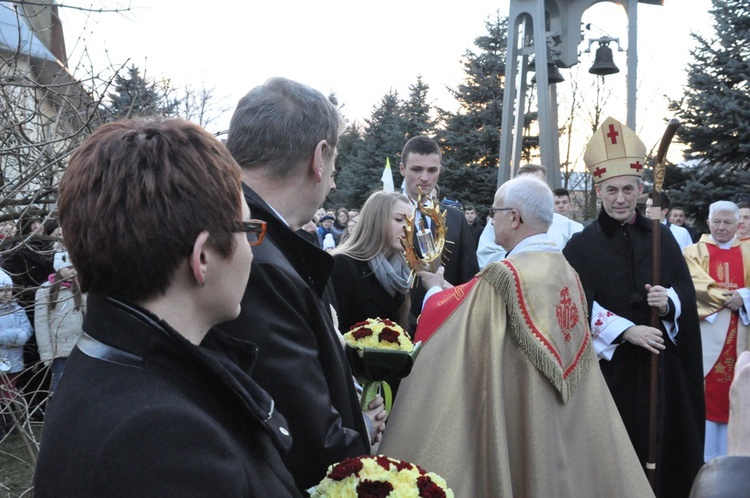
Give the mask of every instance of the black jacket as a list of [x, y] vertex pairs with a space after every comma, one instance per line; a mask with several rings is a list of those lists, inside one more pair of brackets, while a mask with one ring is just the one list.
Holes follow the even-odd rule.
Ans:
[[[694, 477], [703, 463], [704, 409], [701, 338], [696, 306], [695, 290], [684, 258], [668, 226], [661, 224], [660, 285], [673, 288], [679, 296], [682, 307], [676, 345], [664, 334], [666, 349], [658, 356], [660, 373], [658, 386], [657, 423], [657, 496], [672, 497], [687, 496]], [[645, 284], [652, 283], [652, 223], [638, 212], [634, 224], [621, 224], [610, 217], [602, 210], [598, 218], [569, 240], [562, 252], [580, 276], [590, 311], [594, 301], [610, 311], [639, 325], [650, 325], [651, 310], [646, 301]], [[627, 342], [618, 346], [611, 361], [600, 360], [600, 366], [636, 451], [642, 462], [646, 462], [648, 435], [648, 393], [651, 352]]]
[[83, 327], [85, 334], [67, 361], [64, 375], [46, 413], [41, 446], [34, 479], [34, 494], [38, 497], [111, 497], [300, 496], [280, 456], [291, 444], [284, 418], [275, 410], [273, 400], [244, 372], [251, 370], [256, 348], [211, 330], [201, 347], [194, 346], [165, 323], [146, 311], [120, 302], [89, 295], [88, 311]]
[[396, 323], [400, 318], [400, 310], [407, 296], [396, 293], [393, 297], [385, 290], [366, 261], [359, 261], [343, 254], [338, 254], [334, 256], [335, 263], [331, 277], [338, 307], [339, 326], [342, 333], [347, 332], [353, 324], [360, 322], [368, 318], [380, 318], [392, 320]]
[[306, 489], [318, 483], [325, 475], [327, 467], [346, 458], [369, 453], [369, 439], [354, 387], [352, 375], [330, 314], [330, 302], [326, 290], [333, 263], [331, 256], [303, 239], [287, 226], [253, 190], [243, 184], [245, 196], [253, 217], [267, 222], [267, 232], [263, 243], [253, 248], [254, 256], [251, 273], [238, 319], [219, 325], [220, 329], [237, 338], [251, 341], [258, 346], [258, 357], [252, 377], [273, 396], [278, 410], [287, 418], [294, 442], [285, 460], [300, 489]]

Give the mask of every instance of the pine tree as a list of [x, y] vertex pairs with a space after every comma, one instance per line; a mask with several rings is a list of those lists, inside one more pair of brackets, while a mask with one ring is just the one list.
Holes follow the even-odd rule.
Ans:
[[126, 75], [116, 75], [114, 79], [114, 91], [108, 94], [108, 102], [99, 110], [104, 118], [109, 121], [136, 116], [147, 117], [161, 116], [168, 117], [176, 115], [181, 101], [171, 98], [171, 91], [168, 83], [160, 83], [150, 82], [140, 75], [140, 70], [135, 65], [131, 65]]
[[464, 63], [465, 81], [451, 92], [459, 104], [459, 110], [455, 113], [439, 111], [446, 127], [437, 135], [444, 154], [440, 183], [442, 194], [465, 203], [471, 203], [482, 209], [491, 205], [496, 187], [505, 79], [505, 65], [508, 23], [507, 17], [501, 17], [498, 12], [494, 18], [489, 18], [485, 23], [487, 33], [475, 38], [476, 51], [467, 50]]
[[403, 104], [404, 131], [406, 140], [415, 136], [424, 135], [433, 136], [435, 125], [431, 114], [431, 107], [427, 100], [427, 96], [430, 86], [423, 82], [421, 75], [417, 75], [417, 82], [409, 87], [409, 98]]
[[335, 177], [336, 187], [327, 197], [326, 206], [330, 208], [346, 207], [351, 209], [355, 209], [361, 206], [359, 198], [352, 189], [353, 180], [359, 173], [359, 169], [361, 150], [364, 144], [361, 132], [357, 123], [355, 122], [348, 125], [340, 136], [337, 146], [336, 167], [337, 172]]
[[747, 82], [750, 77], [750, 9], [746, 0], [713, 0], [712, 15], [714, 19], [715, 37], [710, 39], [694, 34], [697, 46], [691, 53], [694, 59], [688, 66], [688, 82], [681, 101], [671, 101], [670, 108], [676, 112], [684, 124], [678, 132], [679, 139], [687, 145], [687, 151], [692, 157], [706, 159], [710, 165], [750, 169], [750, 87]]
[[[337, 190], [341, 186], [346, 189], [348, 196], [346, 203], [347, 207], [361, 207], [372, 192], [382, 188], [381, 176], [387, 160], [389, 158], [393, 173], [398, 169], [399, 155], [405, 141], [405, 121], [403, 117], [403, 104], [396, 90], [392, 90], [383, 96], [379, 104], [374, 107], [371, 117], [365, 121], [367, 126], [362, 136], [363, 142], [357, 157], [337, 179]], [[394, 181], [394, 185], [399, 185], [400, 181]]]

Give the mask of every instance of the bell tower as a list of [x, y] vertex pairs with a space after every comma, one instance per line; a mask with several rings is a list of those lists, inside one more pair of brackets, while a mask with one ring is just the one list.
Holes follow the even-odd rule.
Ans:
[[530, 56], [534, 56], [538, 101], [539, 143], [542, 163], [548, 168], [548, 184], [553, 188], [561, 186], [556, 84], [564, 79], [557, 68], [568, 68], [578, 63], [578, 47], [583, 38], [581, 32], [581, 21], [583, 13], [594, 4], [605, 1], [610, 1], [625, 7], [628, 17], [627, 76], [627, 126], [635, 130], [637, 66], [637, 3], [663, 5], [663, 0], [510, 0], [508, 44], [507, 53], [498, 180], [498, 186], [513, 177], [520, 165], [523, 136], [523, 121], [526, 110], [527, 78]]

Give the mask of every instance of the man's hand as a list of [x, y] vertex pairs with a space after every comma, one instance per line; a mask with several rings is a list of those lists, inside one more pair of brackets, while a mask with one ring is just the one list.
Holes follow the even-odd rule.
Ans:
[[728, 427], [728, 455], [739, 456], [750, 456], [750, 352], [744, 351], [739, 357], [735, 367], [734, 379], [730, 389], [730, 413]]
[[658, 285], [653, 286], [646, 283], [645, 288], [647, 292], [647, 302], [649, 306], [657, 308], [659, 312], [659, 315], [665, 315], [668, 311], [668, 301], [669, 299], [667, 289]]
[[723, 295], [727, 298], [725, 302], [726, 307], [733, 311], [737, 311], [743, 306], [744, 302], [742, 297], [737, 290], [729, 292], [724, 292]]
[[385, 429], [385, 421], [389, 413], [384, 408], [384, 399], [378, 395], [368, 406], [369, 410], [363, 413], [369, 418], [372, 423], [373, 429], [373, 438], [370, 444], [375, 444], [381, 440], [382, 434]]
[[659, 354], [660, 350], [666, 350], [661, 330], [649, 326], [639, 325], [635, 325], [630, 327], [624, 332], [623, 337], [624, 340], [634, 345], [642, 347], [654, 354]]
[[423, 287], [426, 291], [434, 287], [439, 287], [443, 290], [445, 282], [444, 279], [444, 267], [440, 266], [434, 273], [426, 270], [419, 271], [415, 274], [420, 278]]

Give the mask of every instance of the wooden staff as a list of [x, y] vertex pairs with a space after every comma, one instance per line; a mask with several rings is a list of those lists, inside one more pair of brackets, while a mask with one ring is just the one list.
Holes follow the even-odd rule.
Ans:
[[[661, 195], [665, 174], [665, 157], [672, 140], [680, 124], [678, 119], [672, 118], [669, 122], [660, 143], [655, 160], [654, 173], [654, 192], [652, 202], [652, 229], [653, 233], [652, 248], [652, 287], [660, 284], [660, 242], [661, 208]], [[646, 473], [652, 489], [656, 490], [656, 441], [658, 368], [659, 362], [657, 354], [652, 354], [650, 366], [649, 417], [648, 429], [649, 433], [647, 452]], [[660, 328], [659, 308], [651, 307], [651, 327]]]

